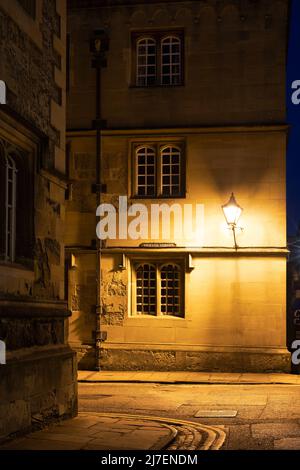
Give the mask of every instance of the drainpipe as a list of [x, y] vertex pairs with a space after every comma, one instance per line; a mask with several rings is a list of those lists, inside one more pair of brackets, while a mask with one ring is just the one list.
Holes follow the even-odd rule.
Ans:
[[[96, 71], [96, 115], [92, 125], [96, 131], [96, 181], [94, 186], [93, 184], [92, 192], [96, 194], [96, 208], [101, 204], [101, 192], [105, 190], [104, 185], [101, 184], [101, 129], [106, 128], [106, 123], [102, 120], [101, 99], [101, 69], [107, 66], [106, 56], [106, 52], [108, 49], [108, 36], [105, 30], [96, 30], [90, 43], [90, 48], [93, 55], [92, 62], [92, 66]], [[95, 342], [95, 369], [99, 372], [101, 369], [101, 344], [106, 338], [106, 332], [101, 332], [101, 314], [102, 310], [101, 301], [101, 241], [97, 236], [96, 241], [96, 287], [95, 330], [94, 334]]]

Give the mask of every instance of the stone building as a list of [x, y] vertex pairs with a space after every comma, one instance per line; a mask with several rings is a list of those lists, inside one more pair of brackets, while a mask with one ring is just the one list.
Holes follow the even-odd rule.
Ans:
[[17, 433], [27, 432], [44, 422], [75, 415], [77, 410], [76, 358], [67, 343], [69, 313], [64, 292], [64, 251], [65, 195], [67, 184], [65, 173], [65, 121], [66, 5], [63, 0], [0, 0], [0, 76], [3, 92], [0, 107], [0, 331], [1, 346], [7, 351], [0, 364], [0, 440]]
[[[299, 227], [295, 236], [288, 238], [288, 247], [290, 252], [289, 254], [287, 274], [287, 296], [288, 300], [287, 305], [287, 330], [288, 348], [292, 353], [300, 344], [300, 259], [299, 255], [300, 245], [300, 227]], [[300, 365], [292, 362], [292, 370], [299, 373], [300, 369]]]
[[[67, 120], [68, 174], [73, 186], [68, 196], [66, 234], [68, 273], [68, 298], [71, 311], [70, 342], [77, 352], [80, 368], [129, 369], [251, 371], [290, 370], [290, 357], [286, 345], [286, 255], [285, 159], [287, 126], [285, 120], [285, 74], [288, 0], [124, 1], [70, 0], [68, 29], [69, 92], [67, 98]], [[143, 230], [139, 239], [128, 238], [122, 234], [101, 243], [101, 257], [96, 240], [96, 208], [101, 187], [100, 202], [113, 204], [120, 218], [119, 196], [128, 196], [128, 207], [141, 202], [150, 209], [150, 204], [204, 205], [203, 229], [191, 239], [185, 234], [179, 235], [181, 225], [171, 218], [170, 237], [162, 235], [164, 218], [156, 219], [155, 239]], [[221, 209], [233, 192], [243, 211], [239, 221], [243, 229], [236, 232], [238, 248], [235, 246]], [[94, 52], [89, 43], [98, 38], [100, 50], [107, 35], [109, 42], [104, 44], [107, 66], [103, 63], [100, 81], [96, 74]], [[103, 339], [100, 364], [95, 361], [99, 341]]]

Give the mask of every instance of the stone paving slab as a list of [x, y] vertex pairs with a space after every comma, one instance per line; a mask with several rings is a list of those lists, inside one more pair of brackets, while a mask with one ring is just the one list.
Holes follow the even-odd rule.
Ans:
[[[275, 405], [271, 403], [264, 409], [261, 415], [261, 419], [265, 420], [272, 419], [284, 420], [288, 418], [291, 419], [296, 419], [300, 418], [300, 406], [298, 406], [293, 403], [294, 404], [285, 405], [285, 406], [279, 403]], [[300, 392], [299, 395], [300, 397]]]
[[284, 439], [275, 440], [274, 445], [274, 449], [277, 450], [300, 450], [300, 438], [282, 438]]
[[[105, 450], [121, 448], [121, 450], [130, 449], [143, 449], [147, 450], [152, 449], [157, 450], [163, 448], [174, 439], [176, 433], [172, 428], [165, 424], [154, 421], [149, 421], [119, 418], [112, 418], [109, 422], [107, 417], [99, 415], [97, 416], [84, 413], [80, 413], [78, 417], [49, 427], [43, 430], [32, 433], [23, 438], [12, 441], [0, 446], [0, 450], [43, 450], [64, 449], [68, 450], [99, 449]], [[130, 428], [128, 431], [128, 424], [130, 421]], [[119, 430], [125, 425], [125, 429]]]
[[201, 449], [206, 450], [210, 449], [217, 450], [223, 445], [226, 435], [224, 429], [219, 427], [203, 425], [191, 422], [165, 418], [112, 413], [79, 413], [79, 417], [53, 425], [24, 437], [7, 442], [0, 446], [0, 450], [152, 450], [171, 449], [192, 450]]
[[252, 436], [258, 439], [270, 437], [275, 438], [298, 437], [300, 440], [300, 425], [292, 422], [293, 423], [264, 423], [254, 424], [251, 426]]
[[160, 372], [154, 371], [150, 372], [146, 371], [103, 371], [99, 372], [95, 371], [78, 371], [78, 382], [131, 382], [160, 383], [217, 383], [224, 384], [228, 383], [233, 384], [275, 384], [300, 385], [300, 375], [289, 374], [259, 373], [217, 373], [195, 372]]

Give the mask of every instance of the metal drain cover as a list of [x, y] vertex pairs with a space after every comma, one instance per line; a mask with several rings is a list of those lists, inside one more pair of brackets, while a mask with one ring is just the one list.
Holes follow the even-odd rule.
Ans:
[[229, 418], [236, 417], [238, 412], [237, 410], [206, 410], [202, 409], [204, 410], [198, 410], [194, 417], [199, 417], [208, 418], [212, 417]]

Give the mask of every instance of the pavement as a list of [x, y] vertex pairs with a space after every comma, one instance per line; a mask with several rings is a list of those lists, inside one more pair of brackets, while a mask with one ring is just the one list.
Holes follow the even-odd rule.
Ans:
[[222, 427], [216, 427], [194, 424], [184, 420], [153, 417], [114, 413], [86, 413], [79, 413], [78, 417], [50, 426], [45, 429], [30, 434], [24, 437], [7, 442], [0, 446], [0, 451], [11, 450], [115, 450], [121, 451], [132, 450], [217, 450], [223, 445], [226, 436]]
[[210, 383], [213, 384], [221, 383], [226, 384], [273, 384], [300, 385], [300, 375], [279, 373], [225, 373], [185, 372], [132, 371], [78, 371], [78, 381], [83, 383], [88, 382], [92, 383], [109, 382], [144, 383], [204, 384]]

